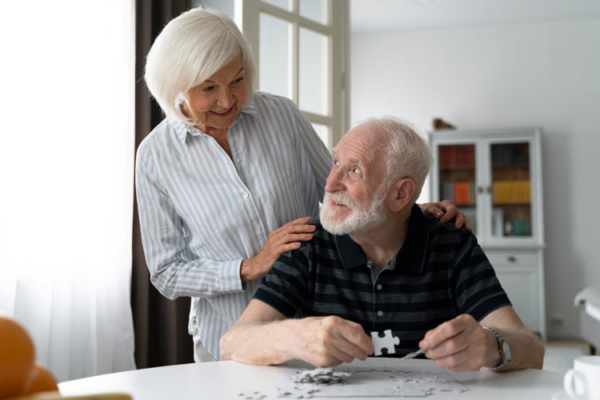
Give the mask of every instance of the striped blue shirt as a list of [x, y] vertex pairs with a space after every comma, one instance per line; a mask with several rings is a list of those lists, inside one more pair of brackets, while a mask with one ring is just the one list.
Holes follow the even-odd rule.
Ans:
[[330, 154], [307, 120], [288, 98], [257, 92], [249, 106], [242, 108], [228, 134], [233, 161], [212, 137], [197, 129], [171, 119], [165, 119], [144, 140], [137, 151], [136, 174], [137, 196], [143, 245], [152, 283], [165, 296], [172, 299], [182, 296], [192, 296], [192, 314], [196, 317], [202, 342], [213, 357], [220, 358], [219, 339], [238, 319], [255, 293], [259, 280], [242, 283], [240, 276], [241, 261], [254, 256], [261, 250], [270, 232], [295, 219], [306, 216], [318, 218], [318, 206], [332, 162]]

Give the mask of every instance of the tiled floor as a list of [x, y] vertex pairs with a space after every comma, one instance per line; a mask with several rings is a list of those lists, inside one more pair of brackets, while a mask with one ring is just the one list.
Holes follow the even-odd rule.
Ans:
[[574, 359], [580, 356], [589, 354], [590, 347], [584, 341], [550, 341], [545, 343], [546, 351], [544, 362], [544, 370], [550, 370], [558, 372], [565, 373], [571, 368], [572, 368]]

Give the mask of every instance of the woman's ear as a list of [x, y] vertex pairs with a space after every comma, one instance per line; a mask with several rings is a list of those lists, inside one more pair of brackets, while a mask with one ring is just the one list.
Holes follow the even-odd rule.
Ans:
[[410, 178], [401, 178], [393, 184], [390, 196], [392, 196], [390, 204], [390, 208], [392, 212], [397, 212], [405, 208], [411, 201], [412, 197], [415, 192], [416, 188], [416, 183], [414, 179]]

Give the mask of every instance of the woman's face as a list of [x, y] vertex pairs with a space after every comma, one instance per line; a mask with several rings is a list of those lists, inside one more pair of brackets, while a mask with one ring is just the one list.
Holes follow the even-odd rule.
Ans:
[[183, 103], [182, 109], [186, 115], [194, 121], [198, 128], [205, 132], [209, 129], [227, 129], [233, 124], [245, 100], [247, 92], [247, 86], [245, 72], [239, 59], [234, 59], [201, 84], [190, 89], [187, 93], [187, 101]]

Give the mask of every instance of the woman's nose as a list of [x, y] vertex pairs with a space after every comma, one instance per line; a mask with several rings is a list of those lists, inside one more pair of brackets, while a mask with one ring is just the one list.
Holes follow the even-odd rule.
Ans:
[[223, 89], [219, 95], [218, 101], [218, 105], [226, 109], [230, 109], [233, 104], [235, 100], [234, 99], [232, 92], [228, 89]]

